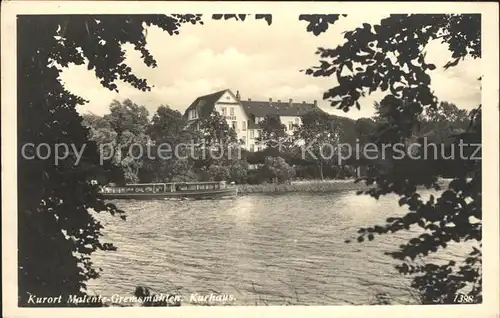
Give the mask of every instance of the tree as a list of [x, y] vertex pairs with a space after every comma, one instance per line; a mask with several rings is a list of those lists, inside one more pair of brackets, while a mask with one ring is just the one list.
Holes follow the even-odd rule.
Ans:
[[113, 157], [113, 149], [116, 149], [117, 134], [112, 128], [109, 122], [102, 117], [92, 114], [86, 114], [82, 116], [83, 118], [82, 124], [89, 129], [89, 134], [88, 139], [94, 141], [98, 146], [103, 144], [111, 145], [111, 147], [100, 147], [100, 150], [102, 150], [101, 156], [105, 158], [109, 158]]
[[231, 160], [229, 164], [229, 180], [236, 183], [237, 184], [241, 184], [246, 183], [248, 175], [248, 164], [246, 161], [242, 160]]
[[[234, 155], [234, 151], [238, 149], [240, 145], [239, 141], [237, 139], [236, 131], [228, 125], [226, 119], [221, 114], [216, 111], [213, 111], [207, 116], [203, 118], [199, 121], [199, 127], [200, 137], [202, 141], [196, 149], [199, 153], [197, 162], [197, 166], [207, 169], [212, 165], [220, 165], [220, 160], [228, 159]], [[221, 159], [215, 159], [221, 157]]]
[[261, 173], [269, 179], [270, 179], [274, 182], [283, 183], [288, 181], [295, 176], [295, 169], [286, 163], [284, 159], [280, 157], [266, 157], [265, 163], [261, 169]]
[[425, 113], [426, 120], [431, 121], [446, 122], [458, 125], [470, 122], [469, 121], [469, 115], [467, 111], [463, 109], [459, 109], [455, 104], [443, 101], [439, 104], [438, 108], [434, 109], [427, 109], [427, 113]]
[[466, 131], [470, 122], [469, 114], [466, 110], [460, 109], [454, 104], [446, 102], [441, 102], [436, 109], [432, 108], [428, 108], [423, 112], [421, 122], [419, 129], [419, 135], [427, 138], [436, 142], [449, 143], [455, 135]]
[[[465, 131], [469, 123], [469, 115], [466, 110], [460, 109], [454, 104], [443, 101], [432, 107], [423, 108], [417, 116], [418, 122], [412, 129], [411, 133], [413, 137], [430, 137], [437, 142], [444, 142], [455, 134], [461, 132]], [[385, 99], [380, 102], [375, 102], [376, 115], [373, 119], [380, 124], [387, 124], [388, 120], [393, 119], [401, 120], [401, 117], [397, 117], [398, 114], [390, 113], [394, 111], [390, 104], [389, 99]], [[409, 106], [412, 103], [405, 101]]]
[[266, 147], [268, 147], [277, 148], [278, 153], [280, 152], [281, 148], [276, 147], [283, 146], [284, 140], [289, 137], [286, 133], [286, 126], [281, 123], [279, 116], [270, 114], [264, 117], [259, 123], [261, 130], [261, 134], [255, 139]]
[[207, 116], [201, 119], [199, 123], [199, 128], [201, 132], [201, 136], [207, 146], [217, 146], [226, 145], [237, 142], [237, 135], [235, 130], [228, 125], [226, 120], [221, 114], [216, 111], [213, 111]]
[[147, 130], [147, 133], [150, 137], [152, 141], [158, 144], [168, 142], [175, 144], [180, 139], [184, 140], [182, 137], [186, 134], [184, 129], [186, 125], [186, 121], [180, 112], [165, 105], [160, 105], [153, 116], [150, 124]]
[[[146, 48], [145, 27], [155, 25], [172, 34], [177, 34], [182, 23], [199, 23], [201, 17], [193, 15], [91, 15], [26, 15], [17, 17], [17, 35], [18, 138], [19, 152], [24, 144], [28, 143], [53, 145], [61, 142], [81, 149], [86, 144], [80, 163], [75, 165], [75, 155], [71, 153], [56, 166], [52, 156], [46, 160], [18, 157], [18, 286], [19, 306], [29, 306], [29, 295], [68, 298], [69, 295], [84, 295], [86, 291], [86, 280], [99, 276], [89, 257], [96, 250], [115, 250], [114, 245], [100, 241], [102, 225], [94, 218], [94, 212], [106, 211], [124, 217], [123, 212], [111, 204], [105, 203], [99, 195], [99, 185], [94, 181], [114, 169], [108, 162], [100, 166], [97, 146], [88, 140], [89, 132], [82, 124], [82, 118], [74, 108], [87, 102], [66, 90], [59, 77], [61, 70], [71, 64], [87, 65], [89, 70], [93, 70], [103, 86], [111, 90], [119, 91], [115, 82], [119, 79], [138, 89], [145, 91], [150, 89], [146, 80], [136, 77], [125, 61], [125, 55], [122, 45], [129, 42], [141, 55], [146, 66], [155, 67], [157, 63]], [[35, 304], [35, 306], [54, 306], [54, 304]], [[69, 306], [72, 304], [64, 303], [59, 306]]]
[[375, 133], [377, 128], [376, 123], [372, 120], [368, 118], [361, 118], [357, 120], [356, 119], [355, 125], [354, 123], [357, 138], [358, 138], [360, 144], [365, 144], [371, 141], [370, 136], [371, 136]]
[[186, 159], [180, 159], [173, 161], [173, 165], [171, 169], [167, 170], [171, 173], [165, 179], [166, 181], [177, 182], [185, 182], [196, 181], [198, 178], [193, 169], [193, 164], [190, 160]]
[[143, 166], [147, 153], [147, 149], [149, 142], [149, 138], [146, 133], [149, 125], [148, 112], [144, 106], [139, 106], [128, 99], [121, 103], [115, 100], [110, 104], [110, 114], [107, 114], [102, 117], [91, 115], [84, 116], [84, 124], [91, 129], [91, 134], [90, 139], [96, 142], [102, 152], [100, 155], [104, 158], [113, 157], [112, 162], [123, 169], [125, 178], [125, 182], [134, 183], [139, 182], [139, 170]]
[[[428, 72], [435, 69], [436, 65], [426, 61], [425, 46], [432, 41], [439, 41], [448, 46], [453, 59], [444, 65], [445, 69], [455, 66], [466, 57], [481, 58], [481, 16], [477, 14], [445, 14], [441, 15], [427, 14], [406, 15], [398, 14], [381, 20], [380, 24], [372, 25], [365, 23], [361, 26], [344, 34], [346, 42], [332, 49], [319, 48], [317, 52], [321, 59], [321, 65], [308, 69], [306, 73], [315, 76], [335, 76], [338, 84], [324, 93], [324, 99], [330, 99], [331, 105], [347, 111], [353, 106], [360, 108], [359, 98], [378, 89], [388, 93], [383, 101], [385, 121], [381, 123], [375, 138], [381, 143], [407, 142], [421, 122], [423, 110], [436, 110], [439, 101], [430, 88], [431, 78]], [[414, 275], [412, 286], [420, 291], [423, 303], [451, 303], [457, 291], [463, 291], [478, 302], [482, 302], [481, 255], [481, 160], [458, 160], [460, 169], [454, 169], [453, 180], [439, 197], [425, 201], [421, 198], [417, 186], [440, 190], [437, 177], [443, 172], [421, 161], [416, 163], [405, 156], [405, 160], [393, 161], [393, 167], [387, 171], [372, 169], [364, 179], [366, 183], [376, 187], [366, 192], [376, 198], [391, 193], [398, 194], [400, 204], [408, 207], [408, 213], [403, 217], [388, 218], [385, 225], [360, 229], [358, 240], [373, 239], [375, 234], [382, 234], [404, 230], [415, 224], [428, 232], [412, 239], [398, 251], [390, 254], [395, 258], [404, 262], [398, 268], [402, 273]], [[462, 242], [471, 240], [477, 242], [479, 248], [475, 247], [463, 263], [451, 262], [442, 266], [431, 263], [421, 266], [406, 261], [425, 256], [447, 246], [450, 241]], [[471, 115], [471, 123], [465, 132], [457, 136], [457, 141], [481, 143], [480, 106]], [[329, 22], [324, 22], [321, 28], [311, 28], [318, 34], [326, 30]], [[310, 16], [308, 20], [313, 27], [320, 17]]]
[[117, 134], [116, 139], [115, 160], [117, 164], [121, 166], [124, 171], [126, 182], [133, 183], [139, 182], [139, 171], [142, 167], [149, 142], [149, 138], [146, 133], [149, 123], [149, 114], [147, 110], [144, 106], [139, 106], [128, 99], [121, 103], [115, 100], [110, 106], [111, 113], [103, 117], [109, 122], [111, 126]]
[[187, 171], [182, 168], [191, 169], [193, 165], [188, 161], [179, 163], [176, 154], [184, 156], [185, 149], [176, 148], [183, 144], [188, 144], [193, 135], [185, 130], [186, 125], [186, 121], [179, 111], [171, 109], [169, 106], [161, 105], [153, 116], [150, 125], [148, 126], [147, 133], [152, 142], [150, 148], [151, 158], [145, 158], [144, 165], [140, 178], [141, 182], [171, 182], [174, 178], [176, 173], [188, 180], [193, 180], [193, 175]]
[[321, 179], [324, 179], [323, 168], [325, 164], [333, 164], [338, 155], [340, 129], [339, 124], [334, 117], [322, 111], [313, 111], [302, 116], [302, 125], [298, 127], [294, 134], [295, 139], [302, 140], [308, 150], [303, 153], [316, 163], [319, 173]]
[[104, 119], [108, 121], [112, 129], [116, 131], [118, 138], [123, 134], [127, 132], [137, 136], [146, 132], [149, 122], [148, 118], [149, 114], [147, 110], [144, 106], [140, 106], [136, 104], [129, 99], [125, 99], [122, 103], [116, 100], [113, 101], [110, 106], [110, 114], [104, 115]]
[[229, 179], [230, 175], [229, 167], [222, 165], [212, 164], [208, 169], [208, 177], [210, 181], [224, 181]]

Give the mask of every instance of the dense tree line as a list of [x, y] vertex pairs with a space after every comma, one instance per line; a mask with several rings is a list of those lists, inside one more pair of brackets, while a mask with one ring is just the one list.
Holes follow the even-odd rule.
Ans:
[[[83, 114], [83, 124], [90, 129], [89, 138], [96, 143], [103, 158], [110, 159], [115, 166], [123, 171], [123, 183], [148, 182], [199, 181], [217, 181], [224, 180], [241, 183], [287, 182], [296, 177], [303, 179], [356, 178], [356, 167], [373, 164], [374, 160], [363, 159], [362, 147], [371, 141], [376, 131], [385, 121], [380, 104], [376, 105], [377, 115], [372, 118], [363, 118], [356, 120], [329, 114], [323, 111], [313, 111], [302, 116], [302, 124], [295, 126], [292, 134], [288, 134], [279, 117], [272, 115], [266, 116], [261, 123], [262, 132], [258, 139], [266, 146], [263, 150], [253, 153], [245, 151], [235, 132], [221, 115], [214, 111], [208, 116], [190, 126], [180, 112], [164, 105], [160, 106], [150, 120], [148, 112], [144, 106], [139, 106], [128, 99], [121, 102], [114, 100], [110, 106], [110, 112], [102, 117], [91, 114]], [[446, 142], [454, 132], [463, 130], [468, 121], [466, 112], [449, 103], [442, 103], [435, 111], [422, 117], [423, 126], [418, 133], [433, 142], [440, 143]], [[256, 171], [249, 171], [249, 163], [257, 166]], [[162, 150], [168, 149], [167, 156], [161, 156]]]
[[[296, 125], [292, 134], [288, 134], [285, 127], [275, 115], [266, 116], [261, 122], [262, 132], [259, 139], [266, 147], [264, 150], [247, 155], [249, 162], [263, 164], [268, 156], [284, 158], [289, 165], [296, 167], [298, 178], [323, 179], [353, 178], [357, 176], [356, 168], [372, 166], [383, 167], [389, 163], [381, 157], [391, 156], [391, 152], [382, 156], [382, 146], [385, 142], [378, 141], [378, 135], [387, 123], [387, 118], [383, 108], [387, 106], [385, 101], [375, 103], [375, 115], [370, 118], [362, 118], [355, 120], [345, 117], [330, 114], [321, 110], [313, 111], [301, 116], [302, 125]], [[406, 144], [412, 143], [424, 146], [426, 144], [449, 145], [456, 134], [464, 132], [470, 123], [469, 112], [447, 102], [442, 102], [435, 108], [421, 114], [419, 124], [413, 131], [411, 137], [406, 140]], [[434, 164], [446, 166], [450, 163], [441, 160], [442, 151], [438, 150], [434, 158], [429, 158]], [[368, 156], [366, 150], [369, 143], [376, 145], [381, 155]], [[447, 172], [441, 171], [439, 176], [449, 176]]]
[[[114, 100], [110, 107], [110, 113], [101, 117], [91, 114], [83, 114], [83, 122], [91, 131], [89, 138], [97, 144], [102, 157], [111, 158], [111, 162], [124, 171], [123, 183], [150, 182], [162, 182], [208, 180], [217, 181], [224, 180], [241, 182], [243, 177], [241, 170], [246, 166], [237, 157], [238, 144], [235, 131], [229, 127], [225, 119], [216, 112], [198, 122], [199, 130], [189, 126], [187, 122], [180, 112], [165, 105], [160, 106], [149, 121], [147, 109], [143, 106], [139, 106], [128, 99], [122, 102]], [[229, 155], [225, 155], [230, 151], [234, 151]], [[112, 156], [108, 151], [114, 152]]]

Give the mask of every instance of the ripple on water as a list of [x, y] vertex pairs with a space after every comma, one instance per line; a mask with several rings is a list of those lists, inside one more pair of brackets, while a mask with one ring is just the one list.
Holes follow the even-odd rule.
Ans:
[[[290, 194], [278, 196], [255, 195], [238, 197], [234, 200], [194, 201], [120, 201], [114, 202], [127, 212], [127, 222], [105, 214], [96, 215], [104, 226], [105, 241], [113, 242], [119, 249], [115, 252], [97, 253], [92, 257], [95, 264], [103, 269], [100, 278], [89, 283], [89, 290], [105, 295], [118, 294], [130, 296], [138, 285], [146, 285], [162, 293], [181, 288], [182, 294], [210, 292], [216, 291], [235, 295], [237, 305], [274, 304], [297, 304], [316, 305], [369, 304], [377, 292], [385, 292], [402, 301], [408, 298], [408, 278], [399, 275], [393, 266], [397, 263], [383, 252], [394, 250], [414, 233], [407, 232], [377, 237], [374, 241], [346, 244], [344, 240], [355, 238], [358, 227], [383, 224], [386, 217], [404, 213], [392, 196], [378, 200], [349, 193], [315, 195], [301, 194]], [[445, 260], [461, 255], [460, 247], [435, 258]]]

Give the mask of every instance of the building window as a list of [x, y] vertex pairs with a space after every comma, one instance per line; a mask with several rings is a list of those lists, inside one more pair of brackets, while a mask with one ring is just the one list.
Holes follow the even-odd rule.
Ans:
[[235, 111], [233, 107], [231, 107], [230, 110], [230, 116], [235, 116]]
[[254, 144], [250, 144], [250, 151], [252, 152], [256, 151], [255, 150]]
[[250, 132], [250, 136], [249, 138], [251, 139], [254, 139], [254, 130], [252, 129], [248, 131]]
[[289, 121], [289, 130], [292, 131], [293, 129], [293, 122], [291, 121]]
[[244, 131], [248, 130], [246, 128], [246, 121], [242, 121], [242, 130]]
[[227, 112], [227, 108], [226, 107], [222, 107], [221, 110], [221, 112], [222, 116], [226, 116]]
[[237, 122], [236, 121], [232, 121], [232, 128], [236, 130], [237, 128]]
[[190, 118], [192, 119], [196, 119], [197, 117], [197, 111], [194, 109], [190, 111]]

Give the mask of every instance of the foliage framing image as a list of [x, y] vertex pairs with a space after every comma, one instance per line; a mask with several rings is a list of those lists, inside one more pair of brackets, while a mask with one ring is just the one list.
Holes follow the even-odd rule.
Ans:
[[[154, 25], [173, 35], [178, 34], [182, 23], [202, 24], [201, 15], [187, 14], [183, 15], [130, 15], [18, 16], [18, 37], [18, 147], [30, 143], [87, 145], [81, 162], [74, 166], [75, 156], [70, 156], [56, 167], [51, 160], [26, 160], [18, 155], [18, 218], [19, 306], [26, 306], [29, 295], [52, 296], [85, 295], [87, 281], [99, 276], [89, 257], [95, 250], [114, 250], [114, 245], [100, 242], [102, 226], [90, 211], [111, 213], [124, 217], [124, 212], [102, 200], [98, 193], [98, 186], [92, 181], [117, 177], [112, 165], [100, 166], [97, 150], [75, 107], [87, 102], [66, 90], [59, 77], [62, 69], [72, 64], [87, 66], [107, 89], [118, 91], [116, 80], [121, 80], [144, 92], [151, 89], [146, 80], [136, 77], [126, 62], [123, 44], [129, 43], [142, 54], [143, 63], [154, 68], [157, 63], [146, 47], [145, 27]], [[481, 19], [480, 15], [392, 15], [376, 25], [364, 24], [344, 34], [346, 42], [332, 49], [319, 48], [320, 65], [304, 71], [311, 76], [336, 78], [338, 83], [324, 94], [323, 98], [330, 100], [332, 105], [347, 111], [353, 106], [361, 108], [358, 99], [379, 89], [388, 93], [382, 101], [386, 107], [385, 122], [376, 135], [377, 142], [405, 141], [414, 134], [422, 111], [438, 107], [438, 100], [430, 89], [431, 79], [428, 72], [438, 67], [425, 59], [425, 46], [432, 40], [444, 42], [452, 54], [452, 59], [443, 68], [455, 67], [464, 57], [481, 58]], [[462, 287], [478, 302], [482, 300], [481, 277], [481, 249], [474, 248], [461, 265], [451, 261], [448, 265], [425, 264], [419, 267], [405, 261], [446, 248], [449, 241], [481, 241], [481, 161], [461, 161], [454, 163], [453, 180], [440, 197], [424, 202], [417, 190], [418, 185], [438, 189], [437, 178], [443, 172], [432, 168], [432, 162], [418, 162], [419, 169], [415, 170], [415, 162], [402, 161], [394, 164], [390, 172], [371, 169], [364, 182], [377, 186], [367, 194], [377, 197], [394, 192], [400, 197], [400, 204], [408, 207], [406, 216], [387, 219], [386, 224], [360, 230], [359, 241], [374, 238], [374, 234], [384, 234], [409, 229], [413, 224], [424, 228], [428, 233], [411, 240], [391, 256], [403, 261], [399, 268], [401, 272], [415, 275], [412, 286], [421, 291], [423, 303], [449, 303]], [[299, 20], [307, 22], [307, 31], [317, 35], [327, 31], [329, 26], [346, 15], [300, 15]], [[481, 142], [481, 112], [479, 107], [471, 113], [470, 126], [457, 139], [473, 142]], [[246, 15], [214, 15], [215, 20], [230, 19], [244, 21]], [[256, 15], [257, 19], [272, 23], [271, 15]], [[471, 217], [480, 220], [473, 223]]]
[[[423, 112], [431, 113], [438, 108], [438, 100], [431, 89], [431, 77], [427, 72], [439, 67], [426, 60], [425, 48], [429, 42], [436, 40], [447, 46], [453, 59], [441, 67], [447, 69], [455, 66], [466, 57], [477, 59], [481, 57], [481, 16], [477, 14], [448, 15], [398, 14], [381, 20], [380, 24], [371, 25], [366, 23], [355, 29], [344, 33], [345, 42], [335, 48], [319, 48], [320, 65], [305, 70], [306, 74], [318, 77], [335, 77], [338, 84], [324, 93], [324, 99], [331, 100], [331, 105], [347, 111], [353, 106], [360, 107], [358, 99], [379, 89], [387, 94], [382, 101], [385, 121], [374, 138], [373, 142], [391, 144], [408, 141], [419, 129]], [[377, 187], [366, 192], [375, 198], [392, 193], [400, 197], [399, 204], [408, 208], [406, 216], [387, 218], [386, 224], [360, 229], [358, 241], [374, 239], [374, 235], [398, 232], [417, 225], [426, 232], [402, 245], [399, 251], [388, 253], [403, 263], [398, 268], [401, 273], [414, 275], [412, 286], [420, 292], [420, 301], [425, 304], [453, 303], [458, 292], [466, 294], [477, 302], [482, 302], [482, 272], [481, 259], [482, 219], [481, 160], [453, 160], [452, 180], [447, 189], [437, 198], [431, 197], [426, 202], [418, 192], [418, 186], [440, 190], [437, 180], [443, 173], [436, 161], [397, 160], [393, 162], [392, 168], [387, 171], [380, 171], [373, 166], [364, 181]], [[443, 266], [431, 263], [415, 264], [415, 260], [447, 247], [451, 241], [458, 242], [472, 241], [478, 244], [460, 264], [451, 261]], [[477, 106], [470, 114], [470, 125], [465, 131], [455, 137], [454, 147], [462, 140], [466, 143], [481, 143], [481, 104]], [[309, 26], [318, 24], [318, 20], [326, 20], [321, 15], [309, 19]], [[328, 29], [328, 23], [324, 22], [322, 28], [316, 35]]]
[[[123, 212], [111, 204], [106, 204], [98, 194], [98, 185], [91, 181], [107, 176], [112, 178], [113, 170], [111, 165], [100, 166], [97, 149], [94, 142], [89, 142], [89, 132], [82, 124], [82, 118], [74, 108], [87, 102], [65, 89], [59, 78], [62, 68], [71, 65], [87, 65], [88, 69], [94, 71], [101, 84], [108, 89], [118, 91], [115, 81], [119, 79], [142, 91], [151, 90], [146, 80], [136, 77], [125, 61], [125, 54], [122, 45], [128, 43], [141, 53], [143, 61], [147, 66], [156, 67], [156, 62], [146, 47], [145, 27], [154, 25], [173, 35], [178, 33], [182, 23], [201, 23], [199, 15], [174, 15], [170, 16], [154, 15], [105, 15], [99, 16], [75, 15], [35, 16], [18, 16], [17, 28], [18, 32], [18, 148], [27, 143], [54, 145], [58, 143], [74, 144], [79, 150], [85, 143], [84, 155], [79, 165], [74, 165], [75, 156], [70, 156], [56, 167], [51, 160], [25, 160], [19, 154], [18, 171], [18, 218], [19, 306], [26, 306], [30, 295], [66, 298], [70, 295], [86, 295], [86, 282], [99, 276], [91, 261], [90, 254], [97, 250], [116, 250], [112, 244], [101, 242], [101, 225], [89, 210], [100, 212], [105, 211], [125, 217]], [[50, 304], [36, 304], [36, 306], [53, 306]]]

